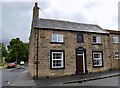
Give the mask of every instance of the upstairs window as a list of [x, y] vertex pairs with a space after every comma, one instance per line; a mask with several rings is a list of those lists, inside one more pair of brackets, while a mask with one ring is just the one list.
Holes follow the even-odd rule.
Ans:
[[92, 39], [92, 43], [95, 44], [101, 44], [101, 37], [99, 36], [93, 36]]
[[84, 42], [83, 38], [83, 34], [78, 34], [77, 37], [77, 43], [83, 43]]
[[52, 42], [64, 42], [63, 35], [64, 34], [58, 34], [54, 33], [53, 35], [52, 33]]
[[119, 54], [119, 52], [117, 51], [114, 52], [115, 58], [116, 59], [120, 59]]
[[113, 43], [119, 43], [119, 38], [120, 37], [117, 36], [113, 37]]

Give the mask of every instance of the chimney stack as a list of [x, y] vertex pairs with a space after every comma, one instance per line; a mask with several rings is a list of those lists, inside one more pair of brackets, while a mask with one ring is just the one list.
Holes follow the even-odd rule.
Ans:
[[35, 1], [35, 5], [33, 9], [33, 21], [35, 24], [38, 20], [39, 16], [39, 9], [37, 1], [36, 3]]

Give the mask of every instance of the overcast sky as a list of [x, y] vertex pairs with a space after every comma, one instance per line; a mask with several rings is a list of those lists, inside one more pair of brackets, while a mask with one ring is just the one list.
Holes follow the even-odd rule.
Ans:
[[[0, 33], [2, 33], [2, 37], [0, 37], [0, 41], [1, 39], [4, 43], [8, 44], [8, 43], [12, 38], [16, 38], [19, 37], [22, 41], [27, 42], [29, 41], [30, 30], [32, 18], [32, 11], [34, 4], [35, 1], [39, 2], [39, 7], [43, 10], [41, 11], [40, 12], [40, 18], [55, 19], [62, 20], [73, 21], [81, 23], [96, 24], [105, 29], [111, 29], [118, 30], [118, 4], [119, 0], [17, 0], [17, 3], [16, 0], [2, 0], [2, 3], [0, 3], [0, 13], [3, 13], [1, 14], [0, 15]], [[41, 12], [43, 11], [45, 14], [45, 15]]]

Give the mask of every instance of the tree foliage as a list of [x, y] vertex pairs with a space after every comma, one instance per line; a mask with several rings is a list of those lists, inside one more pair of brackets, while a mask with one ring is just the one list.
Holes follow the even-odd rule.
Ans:
[[28, 50], [29, 48], [27, 43], [24, 43], [18, 38], [14, 39], [11, 39], [10, 43], [11, 44], [7, 46], [8, 48], [9, 54], [8, 54], [6, 59], [8, 59], [5, 61], [11, 62], [15, 62], [20, 63], [18, 62], [23, 61], [27, 62], [28, 60]]
[[2, 42], [2, 57], [6, 57], [7, 53], [7, 50], [4, 44]]

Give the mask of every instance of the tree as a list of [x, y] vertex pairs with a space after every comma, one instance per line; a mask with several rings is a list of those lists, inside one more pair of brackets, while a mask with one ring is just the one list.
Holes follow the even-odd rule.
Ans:
[[28, 60], [28, 48], [29, 48], [27, 43], [24, 43], [18, 38], [14, 39], [11, 39], [10, 43], [11, 44], [7, 46], [8, 48], [9, 54], [8, 59], [9, 57], [8, 61], [11, 62], [15, 62], [20, 63], [20, 61], [24, 61], [27, 62]]
[[7, 53], [7, 50], [4, 44], [2, 42], [2, 57], [6, 57]]

